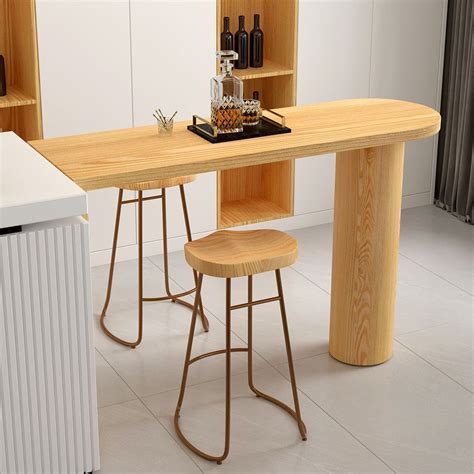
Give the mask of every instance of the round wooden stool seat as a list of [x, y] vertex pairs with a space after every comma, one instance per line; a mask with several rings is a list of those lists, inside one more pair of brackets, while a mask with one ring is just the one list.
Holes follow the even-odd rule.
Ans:
[[294, 238], [283, 232], [275, 230], [256, 230], [252, 231], [219, 231], [198, 240], [190, 242], [185, 245], [185, 258], [189, 265], [200, 273], [211, 276], [225, 278], [232, 278], [253, 275], [259, 273], [276, 270], [293, 264], [297, 257], [298, 244]]
[[172, 178], [166, 178], [157, 180], [135, 183], [127, 184], [119, 186], [119, 188], [128, 190], [139, 191], [168, 188], [186, 184], [190, 183], [196, 180], [196, 175], [185, 176]]

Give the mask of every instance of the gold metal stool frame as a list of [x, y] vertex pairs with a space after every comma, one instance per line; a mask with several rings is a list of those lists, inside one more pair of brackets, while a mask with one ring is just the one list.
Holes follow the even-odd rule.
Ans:
[[[181, 441], [191, 450], [204, 459], [222, 464], [229, 454], [230, 440], [231, 394], [231, 352], [248, 352], [248, 384], [250, 389], [255, 395], [271, 402], [283, 409], [296, 420], [302, 440], [306, 442], [307, 436], [306, 427], [301, 417], [289, 333], [280, 272], [279, 268], [275, 272], [278, 292], [278, 296], [254, 301], [252, 299], [253, 275], [248, 275], [248, 302], [236, 305], [231, 305], [231, 278], [226, 278], [226, 348], [210, 352], [191, 358], [192, 346], [198, 311], [198, 305], [200, 305], [203, 274], [199, 274], [192, 318], [190, 328], [180, 391], [174, 418], [174, 424], [176, 432]], [[219, 354], [226, 354], [226, 391], [225, 412], [225, 441], [223, 455], [215, 456], [205, 453], [188, 441], [182, 432], [179, 423], [180, 413], [184, 398], [189, 366], [195, 362]], [[258, 390], [254, 385], [253, 381], [252, 348], [253, 344], [252, 317], [252, 310], [254, 306], [275, 301], [279, 301], [285, 341], [293, 398], [295, 410], [279, 400]], [[248, 308], [248, 348], [231, 348], [231, 311], [243, 308]]]
[[[168, 300], [178, 303], [194, 310], [194, 305], [183, 300], [181, 298], [196, 291], [198, 279], [197, 272], [193, 270], [196, 287], [178, 294], [172, 294], [169, 287], [168, 245], [167, 240], [166, 188], [161, 188], [161, 194], [148, 197], [143, 197], [143, 190], [138, 190], [138, 199], [123, 200], [123, 193], [124, 189], [119, 189], [114, 233], [112, 250], [107, 289], [106, 298], [100, 318], [100, 325], [105, 334], [116, 342], [128, 347], [135, 348], [141, 343], [143, 332], [143, 302], [160, 301], [164, 301]], [[113, 280], [122, 205], [138, 203], [138, 338], [134, 341], [127, 341], [112, 334], [106, 326], [104, 321], [110, 300]], [[143, 297], [143, 202], [161, 198], [162, 202], [162, 216], [163, 250], [165, 282], [165, 286], [166, 296], [158, 297]], [[180, 183], [179, 187], [188, 243], [192, 241], [192, 238], [186, 201], [184, 189], [184, 185]], [[198, 312], [201, 318], [204, 330], [208, 333], [209, 327], [209, 323], [207, 317], [205, 316], [201, 298], [199, 298], [199, 307]]]

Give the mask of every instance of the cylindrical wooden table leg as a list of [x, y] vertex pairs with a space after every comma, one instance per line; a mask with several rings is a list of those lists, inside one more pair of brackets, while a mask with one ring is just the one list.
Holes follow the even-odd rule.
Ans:
[[329, 352], [335, 359], [349, 364], [363, 366], [381, 364], [392, 356], [393, 331], [396, 291], [404, 153], [404, 143], [390, 145], [338, 153], [336, 165], [336, 181], [332, 276], [330, 335]]

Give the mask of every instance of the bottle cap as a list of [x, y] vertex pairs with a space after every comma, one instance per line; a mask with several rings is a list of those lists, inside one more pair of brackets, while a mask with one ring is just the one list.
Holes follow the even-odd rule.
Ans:
[[233, 65], [232, 61], [234, 61], [238, 59], [238, 53], [232, 50], [223, 50], [221, 51], [217, 51], [216, 54], [217, 59], [221, 62], [221, 68], [223, 72], [229, 72], [233, 69]]

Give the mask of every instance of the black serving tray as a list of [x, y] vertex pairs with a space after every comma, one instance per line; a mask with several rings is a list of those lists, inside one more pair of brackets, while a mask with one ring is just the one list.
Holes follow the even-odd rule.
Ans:
[[[224, 134], [215, 134], [211, 124], [198, 116], [193, 116], [193, 124], [188, 126], [187, 129], [212, 143], [218, 143], [262, 137], [287, 133], [291, 133], [291, 129], [268, 118], [269, 117], [262, 116], [259, 124], [254, 126], [244, 126], [243, 132]], [[197, 120], [201, 120], [205, 123], [197, 123]]]

